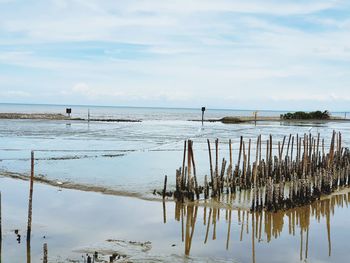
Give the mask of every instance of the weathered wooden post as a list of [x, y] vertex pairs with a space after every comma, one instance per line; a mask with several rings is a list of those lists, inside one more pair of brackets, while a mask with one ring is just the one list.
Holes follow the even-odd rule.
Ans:
[[211, 181], [213, 191], [214, 189], [214, 176], [213, 171], [212, 158], [211, 151], [210, 142], [208, 138], [207, 141], [209, 155], [210, 171]]
[[181, 174], [181, 190], [184, 190], [186, 185], [185, 182], [186, 181], [185, 172], [186, 169], [185, 168], [186, 152], [186, 148], [187, 142], [185, 139], [184, 144], [183, 160]]
[[31, 167], [30, 184], [29, 198], [28, 211], [28, 216], [27, 233], [27, 241], [31, 240], [30, 239], [31, 233], [32, 215], [32, 201], [33, 191], [34, 173], [34, 151], [31, 151]]
[[164, 183], [163, 194], [163, 198], [164, 200], [166, 195], [167, 181], [167, 175], [165, 175]]

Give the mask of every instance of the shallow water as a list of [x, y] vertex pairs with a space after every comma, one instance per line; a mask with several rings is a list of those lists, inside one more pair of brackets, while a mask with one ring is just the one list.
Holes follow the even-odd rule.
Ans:
[[277, 141], [290, 134], [302, 134], [310, 132], [316, 136], [318, 131], [325, 140], [327, 148], [333, 130], [341, 131], [343, 135], [343, 145], [350, 145], [350, 123], [329, 122], [320, 124], [310, 123], [295, 123], [288, 125], [277, 122], [261, 122], [256, 125], [248, 123], [236, 125], [230, 125], [219, 123], [207, 123], [202, 127], [200, 123], [181, 120], [151, 120], [138, 123], [95, 123], [62, 121], [20, 120], [0, 120], [0, 172], [8, 171], [24, 174], [29, 174], [30, 164], [29, 159], [31, 150], [35, 150], [35, 169], [36, 175], [44, 175], [48, 180], [71, 182], [88, 185], [100, 186], [120, 191], [126, 194], [133, 193], [144, 197], [149, 195], [155, 189], [162, 189], [164, 175], [168, 175], [169, 189], [174, 186], [175, 170], [181, 166], [182, 162], [183, 141], [191, 138], [194, 142], [194, 152], [199, 182], [202, 184], [205, 174], [209, 174], [208, 153], [206, 139], [213, 141], [216, 137], [220, 139], [220, 158], [228, 158], [228, 140], [233, 139], [233, 162], [237, 158], [240, 136], [244, 136], [245, 140], [252, 139], [253, 144], [260, 133], [264, 142], [271, 133], [274, 139], [274, 148], [277, 148]]
[[[213, 205], [206, 207], [203, 201], [198, 205], [182, 206], [173, 202], [147, 201], [141, 199], [153, 197], [153, 189], [162, 189], [164, 175], [168, 175], [168, 189], [172, 190], [175, 186], [175, 170], [181, 166], [184, 140], [193, 139], [194, 156], [196, 163], [198, 180], [202, 184], [205, 174], [209, 174], [208, 152], [206, 139], [220, 139], [220, 158], [228, 158], [228, 140], [233, 139], [233, 161], [236, 162], [240, 135], [254, 142], [260, 133], [264, 142], [271, 133], [274, 139], [274, 148], [277, 149], [277, 141], [290, 134], [319, 133], [325, 140], [327, 149], [333, 129], [343, 133], [343, 145], [350, 146], [350, 122], [300, 123], [258, 122], [256, 126], [249, 123], [234, 125], [192, 122], [187, 119], [198, 118], [198, 112], [193, 110], [169, 109], [110, 108], [102, 107], [95, 116], [142, 119], [141, 123], [119, 123], [71, 121], [13, 120], [0, 120], [0, 176], [16, 173], [20, 176], [28, 176], [30, 171], [30, 151], [35, 149], [35, 174], [58, 186], [60, 182], [69, 182], [87, 191], [80, 191], [35, 183], [33, 210], [33, 224], [32, 239], [28, 250], [25, 240], [27, 215], [28, 181], [0, 177], [0, 189], [2, 193], [2, 215], [3, 235], [1, 255], [4, 262], [26, 262], [29, 250], [31, 262], [41, 262], [43, 243], [48, 243], [50, 262], [66, 262], [73, 259], [83, 263], [83, 257], [97, 250], [106, 259], [115, 252], [127, 255], [132, 262], [211, 262], [215, 261], [230, 262], [347, 262], [347, 242], [350, 238], [348, 220], [350, 211], [348, 207], [349, 195], [343, 195], [284, 213], [270, 214], [253, 214], [244, 210], [226, 210]], [[62, 106], [38, 106], [18, 105], [11, 108], [14, 112], [47, 112], [60, 113]], [[208, 111], [208, 116], [223, 117], [232, 113], [224, 111]], [[129, 242], [151, 242], [151, 249], [141, 249], [141, 245]], [[20, 229], [21, 243], [16, 240], [15, 229]], [[88, 107], [82, 107], [72, 111], [84, 114]], [[5, 112], [8, 107], [0, 104], [0, 111]], [[102, 192], [113, 193], [109, 195], [92, 192], [98, 190]], [[123, 197], [135, 196], [140, 198]]]
[[[214, 261], [233, 262], [347, 262], [349, 231], [348, 219], [350, 215], [350, 211], [347, 207], [350, 201], [350, 194], [338, 195], [311, 205], [284, 212], [275, 213], [251, 213], [247, 211], [218, 209], [193, 205], [183, 205], [172, 202], [151, 202], [133, 198], [105, 195], [96, 193], [62, 189], [40, 184], [34, 184], [32, 239], [30, 243], [30, 250], [27, 249], [26, 237], [28, 182], [5, 178], [0, 178], [0, 190], [2, 194], [2, 217], [3, 235], [1, 255], [3, 262], [29, 262], [26, 257], [30, 254], [31, 262], [41, 262], [43, 243], [48, 243], [49, 262], [67, 262], [72, 259], [76, 262], [84, 262], [82, 257], [99, 251], [99, 258], [107, 258], [113, 253], [125, 254], [133, 262], [210, 262]], [[129, 241], [138, 242], [150, 242], [150, 248], [145, 249], [135, 245], [130, 245]], [[16, 239], [15, 228], [21, 236], [20, 244]], [[121, 240], [118, 242], [110, 242], [106, 240]]]

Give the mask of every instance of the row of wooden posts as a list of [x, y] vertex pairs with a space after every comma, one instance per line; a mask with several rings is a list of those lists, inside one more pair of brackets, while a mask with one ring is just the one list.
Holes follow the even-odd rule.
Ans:
[[[32, 207], [33, 197], [34, 175], [34, 151], [31, 151], [31, 166], [30, 181], [29, 179], [30, 185], [28, 203], [28, 213], [27, 230], [27, 234], [26, 238], [27, 242], [27, 263], [30, 263], [30, 243], [31, 237], [32, 215]], [[0, 263], [1, 263], [2, 247], [2, 196], [0, 191]], [[43, 243], [43, 263], [47, 263], [48, 261], [48, 248], [47, 243]]]
[[[238, 159], [236, 164], [233, 163], [232, 148], [232, 140], [228, 142], [229, 161], [223, 158], [219, 167], [219, 140], [215, 139], [215, 165], [213, 161], [211, 143], [207, 140], [209, 159], [210, 177], [204, 175], [204, 186], [199, 185], [197, 175], [192, 140], [185, 141], [184, 146], [182, 166], [176, 170], [176, 188], [174, 192], [167, 192], [166, 186], [167, 182], [167, 176], [164, 181], [163, 198], [173, 195], [176, 200], [183, 202], [187, 200], [218, 198], [225, 194], [234, 194], [239, 191], [248, 191], [252, 197], [251, 204], [251, 210], [256, 211], [266, 210], [275, 211], [307, 204], [317, 199], [324, 194], [329, 194], [340, 188], [350, 186], [350, 150], [342, 146], [342, 134], [334, 131], [327, 151], [325, 145], [325, 140], [320, 138], [320, 133], [313, 137], [311, 133], [302, 136], [296, 135], [285, 136], [282, 141], [278, 141], [277, 154], [273, 150], [273, 139], [272, 135], [263, 143], [261, 134], [257, 137], [255, 151], [255, 161], [252, 161], [253, 151], [252, 140], [245, 141], [241, 135], [240, 139]], [[262, 151], [262, 144], [266, 144], [266, 153], [264, 158]]]

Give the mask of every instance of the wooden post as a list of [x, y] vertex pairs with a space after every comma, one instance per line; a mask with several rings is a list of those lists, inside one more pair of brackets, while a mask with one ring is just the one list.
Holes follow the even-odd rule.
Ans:
[[218, 180], [219, 178], [218, 166], [219, 150], [219, 141], [217, 138], [215, 141], [215, 158], [216, 156], [215, 163], [215, 172], [213, 188], [215, 197], [217, 193], [219, 189], [218, 190], [219, 186]]
[[181, 181], [182, 186], [181, 184], [182, 191], [185, 187], [185, 168], [186, 152], [186, 139], [184, 142], [184, 146], [183, 159], [182, 168], [181, 173], [182, 171], [181, 178], [182, 178]]
[[240, 185], [241, 183], [240, 187], [242, 188], [243, 183], [244, 184], [246, 177], [246, 170], [247, 156], [245, 150], [245, 144], [243, 140], [243, 162], [242, 175], [240, 181]]
[[48, 263], [48, 252], [47, 243], [44, 243], [43, 248], [43, 263]]
[[33, 192], [34, 174], [34, 151], [31, 151], [31, 167], [30, 184], [29, 198], [28, 211], [28, 216], [27, 233], [27, 240], [29, 241], [31, 237], [31, 233], [32, 217], [32, 202]]
[[230, 166], [232, 167], [233, 164], [231, 163], [233, 162], [232, 157], [232, 143], [230, 138], [229, 141], [229, 145], [230, 159]]
[[255, 127], [257, 123], [257, 111], [255, 111], [254, 113], [254, 117]]
[[210, 169], [210, 173], [212, 185], [212, 187], [214, 183], [213, 174], [213, 170], [212, 159], [211, 150], [210, 143], [209, 139], [207, 139], [208, 149], [209, 155]]
[[191, 149], [190, 151], [191, 144], [189, 139], [188, 142], [188, 149], [187, 153], [188, 151], [187, 158], [187, 190], [190, 191], [191, 191], [191, 172], [192, 168], [191, 165], [192, 167], [191, 158]]
[[219, 151], [218, 147], [219, 149], [218, 139], [216, 139], [215, 142], [215, 158], [216, 156], [215, 163], [215, 177], [218, 177], [218, 162], [219, 156], [218, 151]]
[[229, 147], [230, 161], [227, 177], [227, 183], [228, 183], [227, 187], [231, 189], [231, 193], [232, 192], [233, 184], [233, 166], [232, 149], [232, 142], [230, 138], [229, 141]]
[[193, 172], [195, 187], [195, 191], [197, 199], [199, 199], [199, 192], [197, 179], [196, 174], [196, 168], [194, 159], [193, 148], [193, 141], [190, 141], [190, 145], [191, 159], [193, 168]]
[[167, 175], [165, 175], [164, 183], [163, 194], [163, 199], [165, 199], [166, 194], [167, 180]]
[[240, 139], [240, 146], [239, 150], [238, 163], [237, 161], [238, 165], [237, 163], [238, 169], [239, 171], [241, 157], [242, 153], [243, 141], [243, 136], [241, 136]]
[[250, 162], [251, 148], [251, 139], [249, 139], [248, 148], [247, 164], [247, 166], [248, 170], [250, 166]]

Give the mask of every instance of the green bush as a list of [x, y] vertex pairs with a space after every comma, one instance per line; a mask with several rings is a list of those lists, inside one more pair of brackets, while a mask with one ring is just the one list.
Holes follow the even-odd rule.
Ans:
[[298, 111], [298, 112], [282, 114], [280, 115], [281, 119], [288, 120], [296, 119], [297, 120], [318, 119], [316, 120], [325, 120], [330, 118], [330, 114], [327, 110], [322, 112], [320, 111], [308, 112]]

